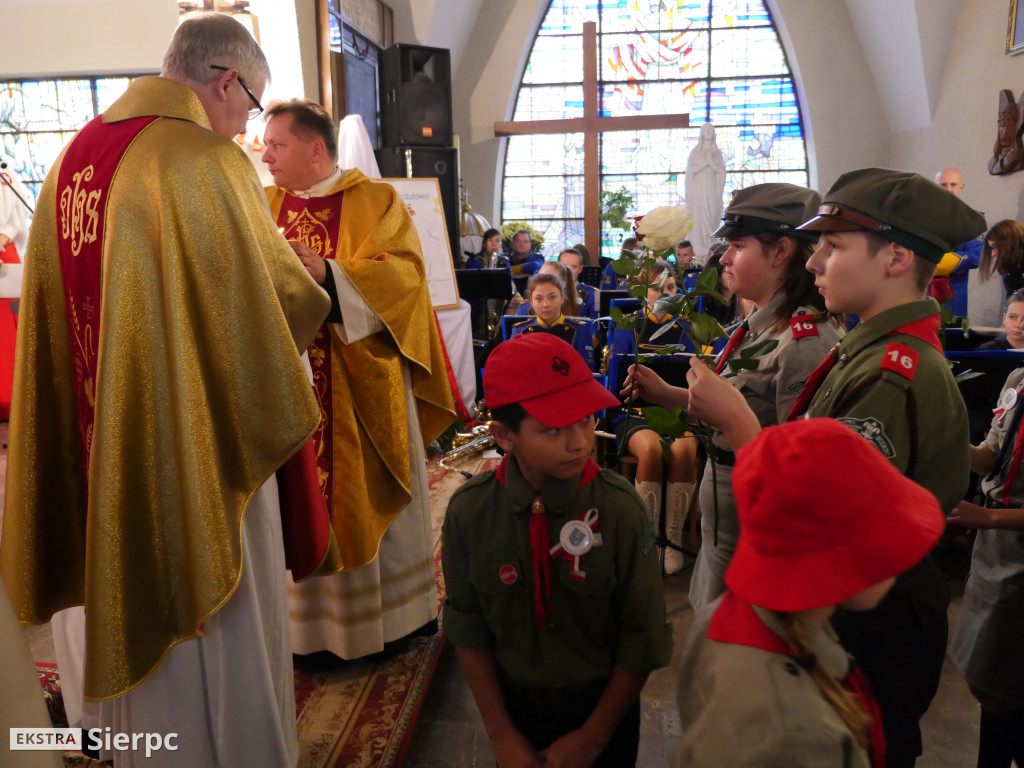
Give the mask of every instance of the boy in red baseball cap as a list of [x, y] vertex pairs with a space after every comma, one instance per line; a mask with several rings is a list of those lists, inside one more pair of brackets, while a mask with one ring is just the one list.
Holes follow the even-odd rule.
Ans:
[[[677, 768], [781, 765], [883, 767], [886, 758], [879, 710], [828, 623], [836, 607], [865, 612], [877, 606], [896, 580], [928, 554], [946, 525], [936, 496], [903, 475], [867, 441], [835, 419], [817, 418], [767, 428], [739, 451], [733, 482], [740, 527], [738, 546], [725, 576], [728, 591], [697, 618], [683, 655], [678, 691], [682, 735], [677, 748]], [[844, 458], [821, 462], [821, 456]]]
[[622, 476], [598, 468], [590, 457], [594, 439], [594, 413], [619, 402], [597, 382], [581, 356], [567, 343], [546, 333], [515, 337], [492, 351], [484, 371], [485, 399], [492, 416], [491, 433], [507, 454], [497, 470], [477, 475], [453, 495], [444, 521], [442, 558], [447, 594], [443, 612], [443, 629], [453, 643], [482, 717], [499, 766], [596, 766], [615, 768], [635, 765], [639, 741], [639, 694], [651, 670], [669, 664], [672, 646], [671, 629], [667, 623], [658, 557], [647, 515], [632, 486]]

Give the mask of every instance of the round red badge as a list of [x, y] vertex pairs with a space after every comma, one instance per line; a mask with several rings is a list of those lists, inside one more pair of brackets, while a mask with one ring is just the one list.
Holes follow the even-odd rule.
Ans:
[[500, 567], [498, 576], [502, 582], [507, 585], [514, 584], [518, 579], [518, 571], [514, 566], [506, 564]]

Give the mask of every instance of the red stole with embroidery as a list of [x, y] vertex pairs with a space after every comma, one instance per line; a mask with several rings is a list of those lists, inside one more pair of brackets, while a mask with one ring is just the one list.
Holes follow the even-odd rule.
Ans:
[[82, 477], [87, 489], [91, 442], [94, 427], [101, 295], [102, 255], [106, 217], [107, 192], [121, 160], [131, 143], [157, 116], [146, 116], [106, 125], [97, 116], [74, 139], [65, 154], [58, 176], [57, 204], [58, 244], [70, 344], [73, 361], [74, 381], [81, 446]]
[[[333, 507], [333, 485], [334, 447], [332, 423], [333, 419], [333, 394], [331, 384], [333, 357], [330, 327], [324, 323], [307, 351], [313, 373], [313, 386], [320, 408], [321, 418], [311, 439], [296, 456], [285, 465], [279, 473], [279, 484], [283, 472], [287, 478], [285, 491], [281, 495], [282, 504], [286, 504], [286, 498], [298, 493], [307, 499], [308, 483], [315, 479], [322, 501], [326, 519], [330, 520]], [[286, 239], [301, 241], [324, 259], [336, 259], [341, 216], [342, 192], [328, 197], [304, 199], [290, 195], [284, 195], [277, 222]], [[301, 503], [289, 498], [287, 504]]]

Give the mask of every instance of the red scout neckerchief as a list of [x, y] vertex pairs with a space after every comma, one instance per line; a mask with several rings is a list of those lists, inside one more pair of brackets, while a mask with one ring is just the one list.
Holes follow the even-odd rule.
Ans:
[[715, 374], [721, 374], [725, 367], [732, 353], [739, 344], [743, 341], [749, 330], [749, 323], [745, 319], [734, 331], [724, 349], [718, 359], [715, 369]]
[[102, 294], [101, 275], [108, 192], [122, 157], [132, 143], [159, 116], [143, 116], [106, 125], [100, 115], [88, 123], [68, 147], [58, 174], [56, 199], [58, 228], [58, 247], [68, 329], [72, 352], [76, 403], [81, 445], [82, 483], [87, 486], [91, 446], [95, 415], [96, 378]]
[[[706, 638], [719, 642], [750, 647], [793, 658], [792, 650], [787, 643], [762, 622], [750, 604], [731, 591], [727, 591], [711, 619]], [[880, 710], [861, 671], [854, 666], [840, 683], [843, 688], [854, 696], [862, 710], [871, 718], [869, 757], [873, 768], [882, 768], [885, 764], [886, 747]]]
[[[839, 344], [836, 344], [829, 352], [827, 357], [809, 376], [798, 398], [787, 416], [787, 421], [793, 421], [803, 416], [810, 402], [826, 377], [839, 358]], [[909, 378], [913, 378], [920, 354], [904, 344], [897, 342], [892, 342], [887, 345], [880, 368], [894, 371]], [[925, 342], [941, 353], [943, 352], [938, 336], [940, 321], [938, 314], [933, 314], [890, 331], [884, 336], [907, 335]]]
[[[571, 538], [570, 545], [575, 549], [579, 547], [572, 532], [581, 534], [576, 525], [579, 521], [571, 521], [564, 526], [560, 535], [560, 544], [552, 547], [550, 543], [550, 532], [549, 517], [539, 496], [532, 501], [529, 530], [532, 553], [534, 582], [534, 606], [540, 625], [544, 631], [548, 631], [548, 623], [553, 611], [551, 596], [551, 571], [550, 564], [551, 556], [562, 544], [562, 540]], [[599, 468], [592, 459], [588, 459], [581, 476], [578, 489], [582, 488], [597, 476]], [[501, 484], [505, 485], [508, 455], [502, 459], [495, 473], [496, 477]], [[593, 527], [596, 527], [598, 514], [595, 508], [584, 513], [583, 518], [587, 518], [592, 512]], [[593, 541], [600, 535], [590, 533], [590, 544], [580, 555], [584, 554], [591, 546], [600, 545], [600, 541]], [[586, 576], [578, 569], [578, 555], [573, 568], [579, 575], [572, 577], [581, 580]]]

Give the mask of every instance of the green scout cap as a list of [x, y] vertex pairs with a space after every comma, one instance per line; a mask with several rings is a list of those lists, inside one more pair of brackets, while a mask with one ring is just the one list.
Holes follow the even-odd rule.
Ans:
[[872, 231], [893, 242], [908, 248], [929, 261], [938, 263], [946, 253], [986, 231], [986, 223], [982, 215], [960, 200], [957, 196], [915, 173], [876, 168], [868, 168], [842, 174], [827, 192], [817, 215], [802, 225], [801, 229], [816, 231]]
[[733, 194], [722, 218], [722, 225], [711, 235], [717, 237], [736, 238], [768, 232], [775, 232], [815, 242], [819, 239], [816, 233], [798, 231], [797, 227], [815, 214], [821, 202], [821, 195], [814, 190], [787, 183], [764, 183], [736, 190]]

